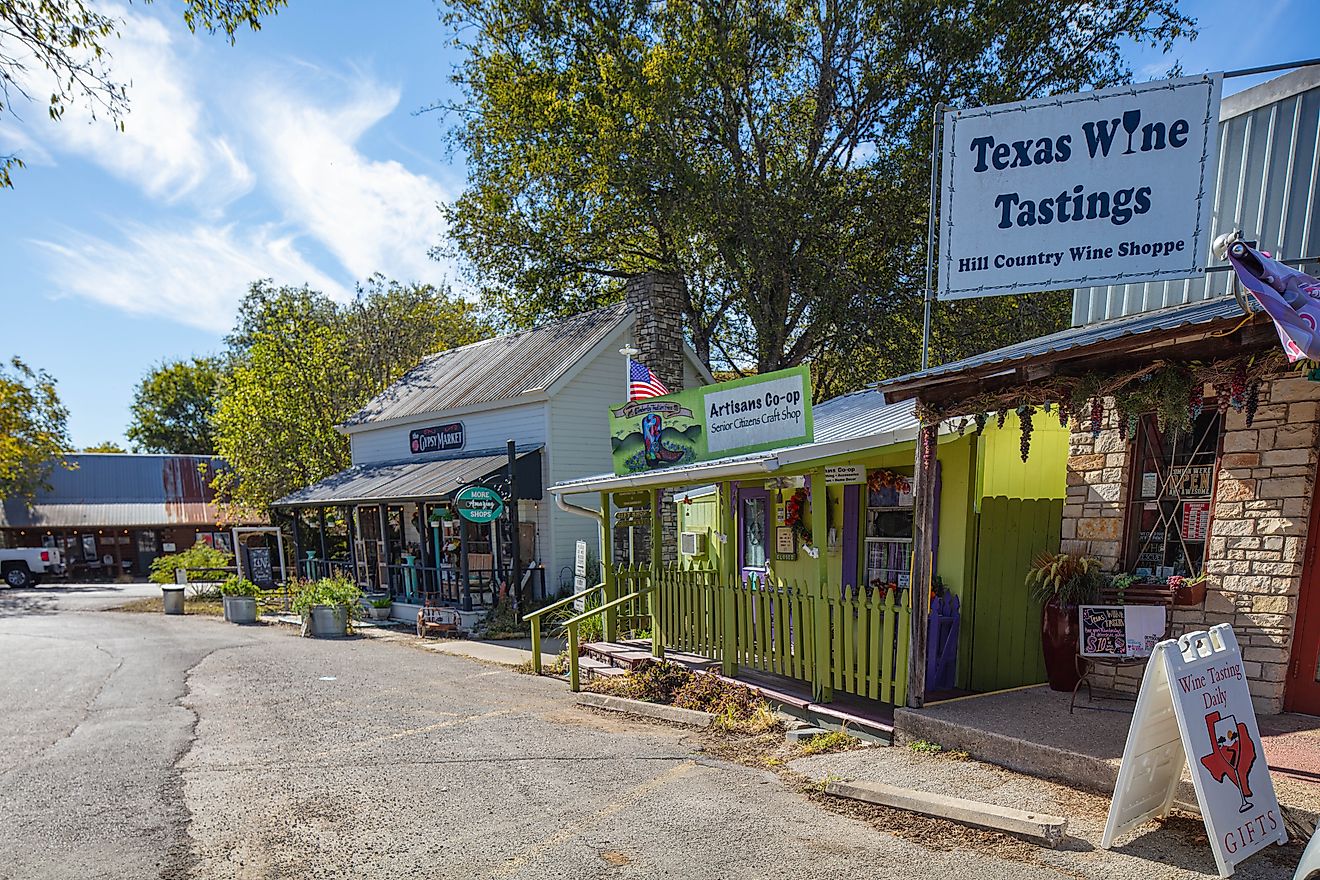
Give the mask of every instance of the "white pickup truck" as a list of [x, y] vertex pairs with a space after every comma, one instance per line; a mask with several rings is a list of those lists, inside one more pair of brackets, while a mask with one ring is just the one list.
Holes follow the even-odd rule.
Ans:
[[10, 548], [0, 550], [0, 574], [8, 587], [19, 588], [34, 585], [45, 575], [60, 575], [65, 571], [61, 552], [54, 548]]

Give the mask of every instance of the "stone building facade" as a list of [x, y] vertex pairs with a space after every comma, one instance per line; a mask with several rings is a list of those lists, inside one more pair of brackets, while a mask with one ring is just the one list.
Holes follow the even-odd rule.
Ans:
[[[1222, 427], [1205, 566], [1208, 581], [1203, 604], [1173, 609], [1173, 635], [1231, 623], [1242, 647], [1245, 670], [1258, 711], [1271, 714], [1283, 711], [1287, 673], [1302, 583], [1317, 467], [1317, 445], [1320, 438], [1320, 384], [1293, 372], [1262, 382], [1259, 409], [1250, 427], [1245, 414], [1229, 408]], [[1120, 438], [1110, 400], [1100, 436], [1094, 438], [1088, 429], [1072, 433], [1062, 533], [1062, 551], [1096, 556], [1110, 572], [1122, 570], [1125, 517], [1134, 464], [1134, 443]], [[1136, 692], [1144, 665], [1121, 668], [1101, 667], [1092, 677], [1097, 686]]]

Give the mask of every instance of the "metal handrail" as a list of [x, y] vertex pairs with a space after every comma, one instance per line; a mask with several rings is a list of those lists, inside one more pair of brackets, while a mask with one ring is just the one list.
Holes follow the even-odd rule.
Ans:
[[[637, 599], [651, 591], [651, 586], [640, 590], [632, 592], [577, 615], [564, 622], [568, 635], [569, 682], [571, 691], [576, 692], [580, 691], [580, 681], [578, 647], [578, 624], [588, 618]], [[536, 647], [534, 642], [534, 652]]]
[[541, 647], [541, 619], [544, 614], [566, 607], [575, 601], [604, 588], [604, 583], [599, 583], [594, 586], [523, 615], [522, 620], [531, 624], [531, 640], [532, 666], [534, 674], [540, 675], [542, 671]]

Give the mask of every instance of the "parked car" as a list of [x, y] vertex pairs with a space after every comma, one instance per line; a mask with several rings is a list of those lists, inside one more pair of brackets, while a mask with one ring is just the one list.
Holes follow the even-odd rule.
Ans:
[[54, 548], [14, 548], [0, 550], [0, 574], [8, 587], [19, 588], [38, 584], [42, 577], [50, 575], [62, 575], [65, 569], [61, 552]]

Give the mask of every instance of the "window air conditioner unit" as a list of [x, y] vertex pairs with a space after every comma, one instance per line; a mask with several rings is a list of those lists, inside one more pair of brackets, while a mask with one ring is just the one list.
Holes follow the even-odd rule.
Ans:
[[685, 531], [680, 534], [680, 551], [682, 555], [691, 556], [697, 556], [704, 555], [705, 551], [705, 540], [706, 536], [704, 532]]

